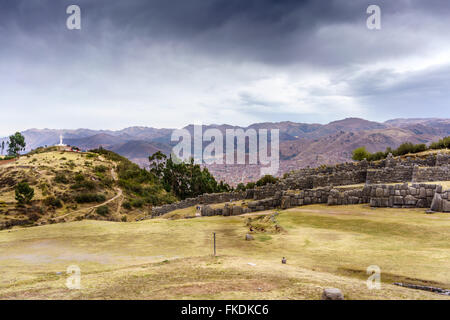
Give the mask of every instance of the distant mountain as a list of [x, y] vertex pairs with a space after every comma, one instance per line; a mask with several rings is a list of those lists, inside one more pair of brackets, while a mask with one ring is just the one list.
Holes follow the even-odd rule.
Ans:
[[323, 164], [332, 164], [351, 160], [352, 151], [358, 147], [365, 146], [369, 152], [384, 151], [387, 147], [396, 148], [403, 142], [422, 143], [427, 143], [438, 139], [440, 137], [430, 134], [417, 134], [407, 129], [401, 128], [386, 128], [388, 129], [362, 130], [356, 132], [339, 130], [339, 132], [323, 137], [316, 139], [303, 139], [281, 143], [280, 148], [281, 157], [286, 160], [295, 161], [300, 167], [311, 166], [315, 166]]
[[[423, 119], [395, 119], [380, 123], [358, 118], [349, 118], [341, 120], [334, 121], [324, 125], [320, 124], [297, 123], [288, 121], [273, 123], [268, 122], [251, 124], [248, 128], [224, 124], [203, 125], [203, 131], [213, 128], [219, 130], [225, 135], [226, 129], [280, 129], [280, 174], [287, 171], [303, 167], [351, 161], [351, 151], [358, 147], [365, 146], [371, 152], [384, 150], [388, 147], [395, 148], [403, 142], [422, 143], [428, 143], [450, 135], [450, 119], [427, 118]], [[46, 145], [53, 145], [59, 142], [59, 134], [64, 135], [64, 143], [77, 146], [83, 149], [93, 149], [101, 146], [118, 153], [143, 166], [148, 166], [148, 156], [159, 150], [168, 155], [176, 142], [171, 141], [172, 129], [167, 128], [163, 129], [135, 126], [116, 131], [110, 130], [99, 130], [81, 129], [73, 130], [31, 129], [23, 132], [27, 142], [27, 150]], [[208, 166], [213, 174], [231, 183], [246, 181], [246, 177], [258, 177], [258, 165], [245, 167], [230, 165], [225, 166]], [[193, 133], [194, 125], [189, 125], [184, 128]]]
[[148, 166], [149, 163], [148, 158], [151, 155], [159, 151], [167, 155], [169, 155], [171, 151], [171, 147], [165, 144], [154, 142], [150, 142], [139, 140], [135, 140], [117, 144], [110, 147], [108, 149], [128, 158], [130, 160], [142, 166]]
[[64, 139], [64, 143], [70, 145], [76, 146], [82, 149], [88, 150], [89, 149], [93, 149], [97, 148], [101, 146], [106, 149], [111, 147], [117, 144], [126, 142], [134, 139], [133, 137], [125, 134], [117, 135], [116, 136], [109, 134], [104, 133], [94, 134], [94, 135], [81, 138], [74, 138]]

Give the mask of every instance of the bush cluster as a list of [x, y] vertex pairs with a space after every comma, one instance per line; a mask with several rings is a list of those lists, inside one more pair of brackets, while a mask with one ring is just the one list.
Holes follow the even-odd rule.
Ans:
[[57, 173], [54, 179], [54, 182], [64, 184], [68, 184], [69, 182], [69, 180], [66, 175], [62, 173], [58, 173], [58, 175]]
[[96, 213], [102, 216], [107, 216], [105, 215], [109, 214], [109, 207], [104, 205], [105, 206], [101, 206], [96, 209]]
[[436, 142], [432, 142], [428, 148], [425, 144], [415, 144], [408, 142], [403, 143], [396, 149], [387, 148], [385, 152], [380, 151], [373, 153], [368, 152], [365, 147], [360, 147], [353, 150], [352, 155], [352, 159], [356, 161], [360, 161], [364, 159], [371, 161], [375, 161], [385, 159], [390, 152], [394, 156], [402, 156], [402, 155], [419, 153], [424, 151], [431, 150], [450, 148], [450, 137], [446, 137]]
[[78, 203], [89, 203], [96, 202], [100, 203], [106, 201], [106, 199], [105, 195], [101, 194], [95, 194], [83, 193], [75, 196], [75, 201]]
[[48, 196], [50, 197], [45, 198], [43, 202], [47, 207], [58, 208], [62, 208], [63, 204], [61, 200], [52, 196]]

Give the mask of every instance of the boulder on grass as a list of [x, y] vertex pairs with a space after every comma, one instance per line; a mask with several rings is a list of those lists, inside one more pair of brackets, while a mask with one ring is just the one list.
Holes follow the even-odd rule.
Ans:
[[322, 300], [344, 300], [344, 296], [340, 289], [334, 288], [325, 288], [322, 295]]
[[254, 237], [252, 235], [248, 234], [246, 234], [245, 240], [249, 241], [254, 240]]

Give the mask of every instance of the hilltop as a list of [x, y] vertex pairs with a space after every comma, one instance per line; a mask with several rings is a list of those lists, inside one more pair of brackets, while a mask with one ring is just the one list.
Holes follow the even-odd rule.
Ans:
[[[129, 221], [145, 216], [151, 209], [152, 205], [170, 203], [176, 200], [174, 196], [164, 190], [158, 181], [147, 171], [142, 169], [127, 159], [109, 151], [99, 150], [83, 153], [64, 151], [55, 147], [37, 149], [21, 157], [15, 161], [11, 160], [0, 163], [0, 226], [7, 228], [16, 225], [39, 225], [86, 219], [117, 221]], [[30, 205], [18, 206], [15, 200], [15, 187], [17, 183], [26, 181], [34, 190], [34, 197]]]

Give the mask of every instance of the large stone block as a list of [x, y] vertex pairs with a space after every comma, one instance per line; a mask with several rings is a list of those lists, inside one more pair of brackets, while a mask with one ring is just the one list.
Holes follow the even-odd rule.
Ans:
[[281, 209], [285, 209], [290, 208], [290, 203], [291, 201], [290, 196], [282, 196], [281, 199]]
[[436, 193], [431, 204], [431, 210], [437, 212], [441, 212], [443, 209], [443, 200], [440, 195]]
[[419, 198], [426, 198], [426, 191], [425, 187], [420, 187], [419, 192]]
[[402, 205], [404, 204], [403, 197], [399, 196], [394, 196], [394, 205]]
[[450, 212], [450, 201], [446, 200], [443, 199], [442, 202], [442, 211], [445, 212]]
[[407, 195], [404, 199], [404, 204], [408, 206], [415, 206], [417, 202], [417, 199], [411, 195]]
[[379, 187], [377, 189], [376, 187], [375, 196], [378, 197], [382, 197], [384, 193], [383, 189]]
[[238, 215], [242, 214], [242, 207], [240, 206], [234, 206], [232, 209], [232, 214], [234, 215]]

